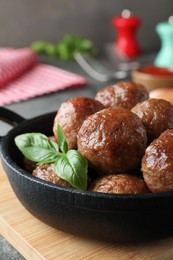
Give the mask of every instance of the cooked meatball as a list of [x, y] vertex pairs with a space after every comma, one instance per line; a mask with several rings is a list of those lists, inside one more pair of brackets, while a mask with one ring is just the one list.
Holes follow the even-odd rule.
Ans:
[[146, 143], [146, 131], [139, 117], [134, 114], [129, 110], [123, 108], [119, 108], [111, 107], [98, 112], [88, 117], [83, 123], [78, 133], [78, 149], [88, 161], [90, 166], [96, 169], [100, 173], [107, 174], [111, 174], [115, 172], [122, 173], [130, 169], [136, 168], [141, 161], [145, 151]]
[[70, 149], [76, 149], [77, 147], [77, 134], [84, 120], [90, 115], [104, 108], [103, 104], [93, 98], [83, 97], [75, 97], [77, 98], [72, 98], [62, 103], [56, 116], [54, 120], [53, 132], [57, 139], [57, 124], [59, 123], [61, 126], [67, 141], [69, 150]]
[[130, 81], [122, 81], [120, 82], [119, 82], [114, 85], [108, 86], [102, 89], [97, 93], [95, 98], [99, 101], [104, 104], [105, 107], [112, 107], [114, 106], [119, 107], [123, 107], [129, 109], [133, 107], [139, 102], [146, 100], [149, 96], [148, 92], [145, 87], [141, 84]]
[[55, 136], [49, 136], [49, 140], [50, 140], [56, 143], [57, 141]]
[[32, 175], [39, 178], [52, 183], [62, 186], [68, 187], [72, 187], [68, 182], [62, 179], [55, 173], [54, 168], [54, 164], [41, 164], [39, 165], [33, 170]]
[[173, 191], [173, 129], [169, 129], [165, 131], [147, 147], [145, 154], [142, 161], [142, 169], [144, 180], [146, 183], [149, 189], [153, 192], [160, 192]]
[[111, 175], [103, 176], [95, 180], [91, 185], [90, 189], [91, 191], [107, 193], [122, 194], [136, 194], [145, 193], [149, 192], [149, 191], [143, 179], [140, 178], [136, 176], [125, 174], [113, 174]]
[[24, 156], [23, 164], [23, 168], [31, 173], [32, 173], [32, 172], [36, 167], [36, 162], [34, 162], [30, 160], [25, 157]]
[[172, 104], [165, 100], [159, 99], [153, 99], [153, 98], [142, 102], [136, 105], [131, 111], [136, 114], [140, 117], [145, 127], [147, 132], [148, 142], [149, 143], [159, 136], [161, 133], [167, 129], [169, 129], [173, 128], [173, 106]]

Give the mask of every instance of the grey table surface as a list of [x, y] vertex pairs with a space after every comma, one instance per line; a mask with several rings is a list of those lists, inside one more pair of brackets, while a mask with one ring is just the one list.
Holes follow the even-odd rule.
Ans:
[[[61, 103], [66, 100], [72, 97], [79, 96], [95, 97], [96, 92], [101, 88], [107, 85], [113, 84], [112, 82], [106, 83], [101, 83], [93, 79], [86, 75], [86, 74], [79, 66], [75, 61], [69, 61], [67, 62], [45, 57], [40, 57], [40, 62], [50, 64], [59, 67], [86, 77], [88, 82], [86, 87], [65, 90], [47, 95], [45, 95], [27, 100], [22, 102], [6, 105], [7, 108], [14, 111], [22, 116], [27, 119], [32, 118], [39, 115], [54, 111], [57, 111]], [[6, 260], [10, 259], [21, 260], [25, 259], [0, 235], [0, 260]], [[9, 126], [1, 122], [0, 123], [0, 135], [2, 136], [6, 135], [10, 128]], [[105, 56], [100, 60], [105, 62]], [[106, 58], [106, 63], [109, 62]]]

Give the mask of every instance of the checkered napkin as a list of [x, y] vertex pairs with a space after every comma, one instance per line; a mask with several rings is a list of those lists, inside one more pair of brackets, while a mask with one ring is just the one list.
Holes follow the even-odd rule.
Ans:
[[81, 76], [75, 74], [53, 66], [38, 63], [37, 55], [29, 48], [16, 49], [6, 48], [0, 48], [0, 105], [4, 105], [28, 99], [37, 96], [54, 92], [68, 88], [76, 87], [85, 86], [87, 82], [85, 78]]

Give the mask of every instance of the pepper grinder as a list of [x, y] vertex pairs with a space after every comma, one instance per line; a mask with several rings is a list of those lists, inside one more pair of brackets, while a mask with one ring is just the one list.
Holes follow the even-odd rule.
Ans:
[[155, 59], [154, 64], [159, 67], [173, 67], [173, 16], [171, 16], [168, 20], [167, 22], [162, 22], [156, 25], [156, 31], [158, 34], [160, 38], [161, 42], [161, 47]]
[[117, 36], [114, 43], [115, 51], [124, 56], [128, 58], [134, 58], [138, 56], [141, 52], [139, 45], [136, 39], [136, 32], [141, 23], [141, 19], [138, 17], [133, 15], [131, 11], [127, 9], [126, 9], [122, 11], [121, 16], [114, 17], [112, 20], [112, 23], [115, 28], [117, 32]]

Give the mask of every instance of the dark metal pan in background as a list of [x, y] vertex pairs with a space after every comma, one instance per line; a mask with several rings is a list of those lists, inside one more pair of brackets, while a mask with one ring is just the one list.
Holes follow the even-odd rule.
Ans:
[[14, 139], [17, 135], [28, 132], [40, 132], [48, 135], [52, 135], [52, 126], [55, 113], [51, 113], [31, 119], [27, 120], [1, 106], [0, 111], [0, 119], [15, 126], [8, 134], [0, 139], [1, 155], [1, 159], [3, 167], [6, 173], [12, 188], [20, 201], [27, 210], [37, 218], [49, 225], [57, 229], [76, 235], [88, 238], [115, 242], [138, 241], [153, 239], [159, 239], [173, 235], [173, 227], [172, 223], [173, 217], [173, 193], [163, 193], [132, 195], [124, 195], [108, 194], [85, 191], [76, 190], [69, 188], [63, 187], [44, 181], [33, 176], [28, 172], [22, 168], [22, 162], [23, 158], [17, 147], [15, 146]]

